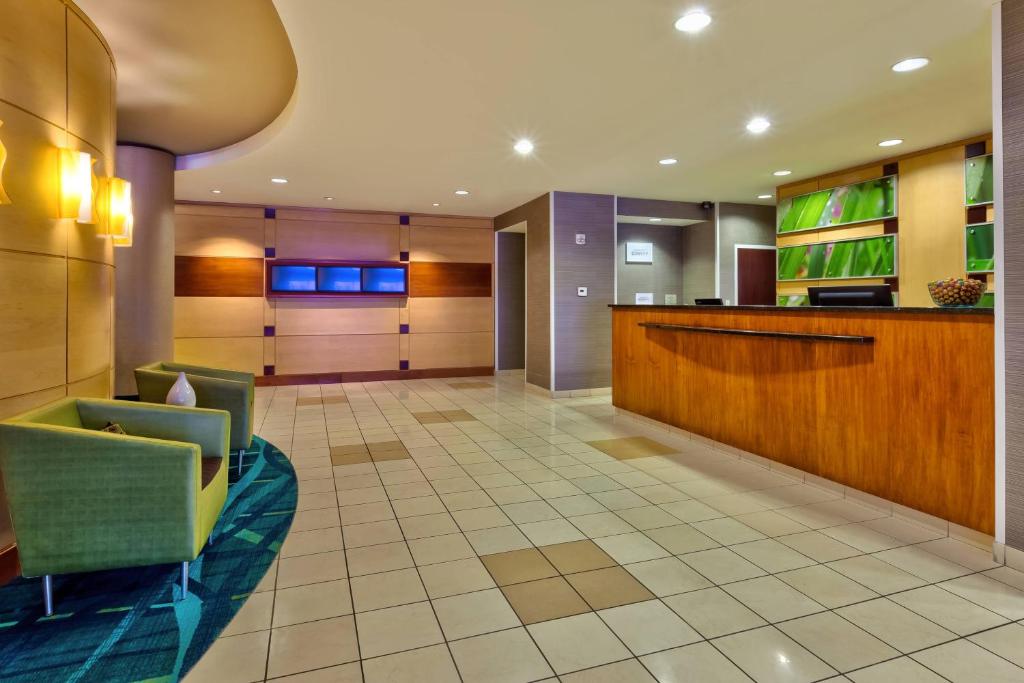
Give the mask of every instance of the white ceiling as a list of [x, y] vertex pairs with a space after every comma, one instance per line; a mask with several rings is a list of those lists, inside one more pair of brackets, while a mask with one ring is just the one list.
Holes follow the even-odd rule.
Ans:
[[[752, 202], [779, 183], [772, 170], [792, 169], [785, 182], [990, 131], [990, 0], [705, 0], [714, 24], [697, 36], [675, 32], [672, 22], [690, 7], [687, 0], [274, 0], [297, 57], [298, 83], [290, 105], [270, 129], [225, 151], [184, 160], [176, 179], [179, 199], [493, 216], [550, 190], [594, 192], [671, 200]], [[890, 64], [915, 54], [932, 58], [931, 66], [914, 73], [893, 74]], [[762, 137], [746, 133], [744, 123], [755, 114], [769, 117], [774, 126]], [[536, 142], [534, 157], [519, 158], [510, 147], [522, 135]], [[879, 149], [876, 142], [894, 136], [907, 140], [900, 148]], [[680, 159], [676, 166], [659, 166], [658, 159], [670, 156]], [[272, 175], [289, 178], [287, 185], [271, 185]], [[454, 197], [457, 187], [471, 190], [469, 198]], [[259, 87], [259, 75], [249, 76], [250, 87]]]

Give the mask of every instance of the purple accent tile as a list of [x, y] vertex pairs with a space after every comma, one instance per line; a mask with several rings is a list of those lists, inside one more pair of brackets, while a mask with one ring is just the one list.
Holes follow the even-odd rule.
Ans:
[[275, 326], [264, 326], [264, 337], [274, 337], [276, 332]]
[[265, 365], [263, 372], [264, 376], [271, 376], [275, 375], [275, 365]]
[[409, 361], [407, 360], [400, 360], [399, 365], [399, 369], [402, 370], [409, 370]]
[[406, 215], [401, 215], [400, 218], [400, 225], [410, 225], [410, 216]]
[[400, 324], [399, 331], [400, 334], [409, 334], [409, 325], [407, 324]]
[[265, 258], [276, 258], [276, 247], [265, 247]]
[[400, 254], [400, 258], [399, 260], [403, 262], [408, 262], [409, 260], [409, 252], [407, 251], [401, 251]]
[[270, 219], [276, 218], [276, 209], [268, 207], [264, 211], [264, 217]]

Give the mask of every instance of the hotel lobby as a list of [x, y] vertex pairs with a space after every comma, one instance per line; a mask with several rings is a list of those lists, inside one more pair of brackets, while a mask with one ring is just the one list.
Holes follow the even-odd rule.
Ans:
[[1024, 118], [1024, 0], [815, 0], [385, 1], [291, 0], [0, 0], [0, 682], [201, 683], [1024, 683], [1024, 238]]

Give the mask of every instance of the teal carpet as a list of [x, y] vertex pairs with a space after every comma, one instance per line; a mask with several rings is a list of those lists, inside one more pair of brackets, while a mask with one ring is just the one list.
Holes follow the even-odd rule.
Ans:
[[53, 617], [43, 617], [40, 579], [18, 579], [0, 588], [0, 682], [164, 682], [177, 681], [198, 661], [245, 602], [277, 555], [295, 514], [298, 481], [288, 459], [274, 446], [256, 437], [246, 458], [243, 478], [230, 486], [224, 511], [213, 533], [212, 542], [190, 566], [190, 591], [186, 599], [177, 601], [179, 564], [54, 577], [55, 604]]

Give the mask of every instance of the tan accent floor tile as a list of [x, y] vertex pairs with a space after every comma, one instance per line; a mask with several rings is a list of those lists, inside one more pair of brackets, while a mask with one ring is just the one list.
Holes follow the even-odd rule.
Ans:
[[400, 440], [392, 440], [388, 441], [367, 442], [366, 446], [371, 455], [375, 455], [390, 452], [396, 452], [407, 453], [407, 449]]
[[184, 679], [186, 683], [251, 683], [262, 680], [266, 673], [266, 661], [270, 637], [270, 630], [218, 638]]
[[427, 597], [418, 573], [414, 568], [406, 569], [355, 577], [351, 578], [352, 594], [356, 612], [361, 612], [411, 603], [425, 601]]
[[368, 658], [435, 644], [442, 643], [444, 639], [429, 602], [417, 603], [356, 614], [361, 655]]
[[705, 642], [644, 656], [640, 660], [656, 676], [658, 681], [665, 683], [687, 683], [691, 681], [713, 681], [717, 683], [750, 683], [751, 679], [710, 644]]
[[589, 613], [541, 623], [535, 623], [526, 627], [557, 674], [567, 673], [629, 658], [631, 655], [615, 635], [595, 614]]
[[355, 661], [359, 659], [355, 627], [352, 615], [274, 629], [272, 633], [267, 673], [268, 678], [272, 678]]
[[352, 606], [348, 580], [339, 580], [312, 584], [277, 590], [274, 607], [273, 624], [275, 628], [351, 614]]
[[476, 418], [464, 410], [452, 410], [450, 411], [440, 411], [440, 414], [446, 419], [451, 422], [465, 422], [476, 421]]
[[524, 624], [530, 624], [587, 612], [591, 609], [564, 578], [557, 577], [504, 586], [501, 589], [513, 609]]
[[490, 683], [528, 683], [552, 675], [551, 669], [525, 628], [518, 628], [456, 641], [450, 644], [452, 653], [464, 681], [486, 681]]
[[306, 398], [298, 398], [296, 402], [296, 406], [318, 406], [322, 405], [322, 399], [318, 397], [310, 397]]
[[434, 600], [432, 603], [446, 639], [450, 641], [520, 626], [520, 621], [500, 589], [494, 589], [472, 592]]
[[538, 549], [531, 548], [481, 556], [480, 559], [493, 577], [498, 586], [504, 586], [558, 576], [558, 572]]
[[896, 650], [842, 618], [830, 612], [826, 612], [789, 621], [778, 625], [783, 632], [838, 671], [845, 672], [875, 664], [899, 655]]
[[419, 413], [412, 413], [413, 417], [422, 424], [430, 424], [447, 423], [448, 421], [444, 416], [437, 412], [421, 412]]
[[654, 595], [622, 567], [611, 567], [573, 574], [564, 577], [594, 610], [598, 610], [653, 599]]
[[374, 452], [371, 453], [371, 457], [374, 463], [385, 462], [389, 462], [405, 460], [412, 460], [406, 450], [399, 451]]
[[281, 559], [278, 566], [277, 588], [280, 589], [346, 578], [346, 557], [343, 551], [328, 552]]
[[334, 466], [344, 466], [372, 462], [372, 459], [368, 452], [362, 451], [363, 452], [337, 453], [331, 453], [331, 464]]
[[484, 382], [458, 382], [456, 383], [449, 383], [449, 387], [456, 389], [493, 389], [494, 385]]
[[590, 446], [619, 460], [623, 460], [648, 457], [658, 455], [663, 455], [678, 452], [676, 449], [646, 437], [629, 437], [585, 442]]
[[461, 683], [460, 679], [447, 647], [443, 645], [433, 646], [365, 660], [363, 664], [365, 683], [419, 683], [426, 681], [433, 683]]
[[617, 566], [616, 562], [591, 540], [583, 540], [552, 545], [540, 546], [538, 549], [553, 566], [562, 574], [568, 574]]

